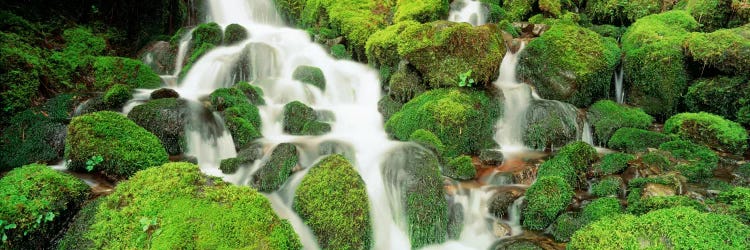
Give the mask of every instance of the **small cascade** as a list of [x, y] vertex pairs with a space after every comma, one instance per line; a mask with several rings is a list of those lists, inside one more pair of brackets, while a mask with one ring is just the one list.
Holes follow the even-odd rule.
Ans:
[[495, 219], [490, 216], [488, 212], [488, 202], [493, 194], [489, 189], [483, 188], [462, 188], [460, 183], [457, 188], [458, 191], [454, 198], [455, 202], [461, 205], [463, 209], [463, 226], [459, 238], [456, 242], [448, 242], [442, 245], [442, 249], [486, 249], [495, 242], [496, 237], [491, 230], [491, 224]]
[[182, 70], [185, 59], [190, 41], [192, 38], [192, 33], [194, 29], [190, 29], [182, 36], [179, 42], [176, 60], [175, 63], [174, 71], [171, 75], [176, 79], [179, 74]]
[[519, 83], [516, 78], [516, 67], [518, 63], [520, 53], [523, 49], [523, 43], [515, 54], [509, 50], [505, 55], [501, 63], [499, 77], [494, 83], [495, 86], [502, 90], [504, 101], [504, 112], [503, 117], [496, 125], [495, 141], [500, 145], [502, 150], [507, 151], [516, 151], [525, 149], [523, 141], [523, 134], [526, 123], [526, 112], [530, 105], [532, 98], [532, 90], [527, 84]]
[[449, 21], [456, 22], [464, 22], [472, 24], [474, 26], [478, 26], [483, 25], [486, 23], [488, 11], [486, 9], [479, 0], [455, 0], [451, 5], [451, 9], [449, 15]]
[[623, 89], [624, 67], [620, 66], [618, 71], [614, 73], [616, 74], [614, 75], [615, 87], [615, 99], [618, 104], [623, 104], [624, 102], [625, 93], [624, 93]]
[[523, 204], [525, 196], [521, 196], [512, 203], [508, 210], [508, 219], [507, 223], [511, 228], [511, 235], [514, 236], [519, 235], [523, 233], [521, 222], [521, 207]]
[[586, 119], [584, 122], [581, 136], [581, 140], [586, 143], [590, 145], [594, 146], [593, 137], [591, 129], [591, 126]]

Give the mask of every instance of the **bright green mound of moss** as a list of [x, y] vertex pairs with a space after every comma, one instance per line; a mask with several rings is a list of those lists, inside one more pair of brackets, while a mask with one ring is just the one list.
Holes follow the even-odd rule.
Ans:
[[612, 136], [607, 144], [611, 148], [617, 150], [622, 150], [626, 152], [632, 153], [645, 151], [649, 148], [656, 148], [662, 143], [670, 141], [669, 136], [661, 133], [640, 129], [626, 127], [618, 129]]
[[0, 235], [3, 239], [0, 243], [0, 249], [40, 249], [47, 248], [57, 233], [65, 226], [68, 219], [73, 216], [83, 202], [87, 199], [90, 189], [84, 182], [72, 176], [58, 172], [44, 165], [36, 164], [31, 164], [9, 171], [0, 181]]
[[692, 181], [699, 181], [705, 178], [710, 178], [713, 174], [713, 170], [717, 168], [719, 161], [718, 155], [709, 148], [705, 146], [696, 144], [689, 141], [681, 140], [677, 140], [675, 141], [667, 142], [660, 145], [658, 149], [669, 151], [674, 157], [678, 158], [678, 163], [673, 167], [676, 169], [683, 175]]
[[586, 2], [584, 13], [588, 15], [594, 22], [598, 23], [607, 24], [626, 25], [635, 21], [645, 16], [658, 13], [671, 7], [672, 3], [655, 0], [592, 0]]
[[697, 29], [698, 25], [694, 18], [684, 11], [671, 11], [660, 14], [647, 16], [636, 21], [622, 37], [622, 48], [624, 52], [624, 70], [629, 79], [630, 88], [626, 95], [628, 103], [641, 107], [647, 113], [661, 119], [665, 119], [676, 112], [682, 95], [687, 88], [688, 73], [686, 69], [685, 60], [682, 46], [690, 31]]
[[95, 157], [101, 156], [104, 160], [95, 166], [93, 170], [98, 171], [103, 171], [106, 175], [116, 179], [128, 177], [137, 171], [162, 164], [168, 161], [168, 155], [157, 137], [120, 114], [108, 111], [101, 111], [74, 118], [68, 127], [65, 150], [65, 158], [69, 161], [67, 167], [74, 171], [86, 171], [86, 161]]
[[585, 107], [590, 105], [596, 100], [605, 98], [608, 94], [610, 89], [611, 77], [620, 59], [620, 51], [615, 40], [611, 38], [605, 38], [592, 31], [574, 24], [561, 23], [554, 25], [537, 39], [532, 40], [524, 50], [519, 61], [519, 75], [532, 83], [542, 97], [571, 103], [579, 107]]
[[94, 222], [95, 217], [98, 207], [101, 203], [101, 199], [96, 199], [85, 204], [75, 216], [65, 232], [63, 236], [57, 244], [56, 250], [72, 250], [93, 249], [93, 241], [85, 237], [85, 235], [88, 231], [90, 227]]
[[386, 131], [401, 140], [408, 140], [411, 134], [418, 129], [423, 129], [434, 132], [442, 142], [452, 142], [446, 146], [444, 157], [453, 157], [463, 154], [473, 153], [494, 143], [493, 137], [494, 131], [493, 127], [501, 111], [499, 103], [483, 92], [463, 89], [436, 89], [422, 94], [405, 104], [400, 111], [392, 115], [386, 124]]
[[593, 130], [594, 140], [597, 144], [602, 145], [606, 144], [614, 133], [620, 128], [625, 127], [643, 129], [647, 129], [653, 121], [652, 117], [639, 108], [628, 107], [609, 100], [601, 100], [593, 104], [587, 111], [587, 118]]
[[238, 24], [231, 24], [226, 27], [226, 28], [224, 32], [224, 43], [228, 45], [231, 45], [244, 40], [249, 36], [248, 31], [242, 26]]
[[293, 77], [294, 79], [310, 85], [318, 87], [321, 91], [325, 90], [326, 84], [326, 80], [324, 75], [321, 69], [317, 67], [305, 65], [297, 67], [293, 73]]
[[261, 167], [251, 178], [251, 185], [255, 188], [262, 192], [271, 192], [280, 188], [286, 181], [292, 173], [292, 169], [298, 164], [298, 154], [296, 146], [290, 143], [281, 143], [274, 148], [269, 159]]
[[445, 147], [441, 140], [433, 133], [427, 130], [423, 129], [418, 129], [413, 132], [409, 137], [409, 141], [415, 142], [428, 149], [434, 152], [438, 158], [442, 156], [444, 152]]
[[294, 203], [294, 209], [313, 231], [322, 249], [337, 249], [341, 248], [364, 249], [370, 249], [373, 242], [372, 238], [369, 202], [364, 182], [352, 165], [341, 155], [335, 154], [325, 158], [312, 167], [302, 180], [298, 188], [295, 192]]
[[710, 113], [701, 112], [699, 113], [683, 113], [673, 116], [666, 121], [664, 125], [664, 131], [668, 133], [673, 133], [684, 139], [690, 140], [696, 143], [706, 145], [714, 149], [734, 154], [741, 155], [748, 149], [748, 135], [746, 130], [739, 124], [725, 119], [724, 118]]
[[256, 103], [262, 102], [262, 92], [247, 83], [240, 82], [231, 88], [221, 88], [217, 89], [209, 95], [211, 106], [213, 110], [220, 111], [224, 119], [224, 122], [232, 137], [236, 149], [239, 150], [243, 148], [253, 141], [262, 137], [260, 130], [262, 122], [258, 108], [251, 103], [251, 96]]
[[187, 101], [175, 98], [160, 98], [162, 99], [151, 100], [143, 104], [134, 107], [128, 114], [128, 118], [132, 120], [137, 124], [157, 136], [169, 155], [179, 155], [187, 150], [187, 142], [185, 137], [186, 125], [190, 115]]
[[537, 179], [535, 183], [530, 186], [526, 193], [527, 206], [522, 212], [524, 227], [533, 230], [542, 230], [552, 223], [560, 212], [564, 210], [571, 202], [574, 194], [572, 188], [566, 181], [559, 177], [555, 176], [545, 176]]
[[622, 193], [621, 191], [623, 186], [623, 182], [622, 178], [615, 176], [611, 176], [604, 178], [598, 182], [592, 185], [591, 189], [591, 193], [596, 196], [600, 197], [615, 196], [615, 197]]
[[593, 171], [595, 175], [603, 175], [616, 174], [621, 172], [625, 170], [628, 166], [628, 162], [635, 159], [634, 155], [623, 153], [612, 153], [606, 155], [602, 157], [600, 162], [592, 166]]
[[12, 114], [29, 107], [33, 99], [38, 95], [38, 91], [43, 73], [45, 61], [43, 60], [40, 49], [31, 45], [22, 37], [13, 33], [0, 32], [0, 80], [3, 84], [0, 87], [0, 101], [2, 114]]
[[653, 249], [747, 249], [750, 245], [750, 228], [730, 216], [699, 212], [691, 208], [685, 207], [677, 207], [658, 210], [638, 217], [631, 215], [622, 215], [604, 218], [590, 225], [575, 233], [567, 247], [571, 249], [640, 249], [644, 248]]
[[748, 76], [750, 69], [750, 24], [744, 26], [732, 29], [724, 29], [709, 33], [692, 33], [687, 40], [685, 44], [687, 54], [696, 61], [700, 62], [709, 67], [715, 68], [724, 73], [732, 75], [741, 75]]
[[195, 249], [255, 249], [259, 248], [276, 249], [301, 249], [301, 245], [289, 222], [280, 219], [273, 211], [269, 202], [264, 196], [253, 189], [246, 187], [233, 186], [216, 178], [203, 175], [197, 166], [187, 163], [169, 163], [161, 166], [138, 172], [130, 180], [120, 183], [111, 195], [104, 197], [96, 213], [95, 222], [85, 236], [94, 241], [94, 249], [142, 249], [146, 248], [163, 249], [188, 248]]
[[732, 1], [714, 0], [680, 0], [674, 7], [674, 9], [681, 9], [688, 12], [702, 25], [701, 30], [708, 31], [712, 31], [726, 27], [729, 20], [729, 16], [733, 13], [730, 7]]
[[561, 148], [559, 152], [551, 159], [540, 165], [537, 175], [537, 179], [548, 176], [554, 176], [562, 178], [571, 187], [580, 187], [591, 164], [597, 160], [598, 156], [595, 149], [591, 146], [584, 142], [578, 141], [569, 144]]
[[450, 8], [448, 0], [421, 0], [417, 1], [411, 0], [397, 0], [396, 9], [393, 20], [396, 23], [407, 20], [411, 20], [423, 23], [444, 19], [447, 15]]
[[741, 221], [747, 224], [750, 223], [750, 188], [744, 187], [735, 187], [731, 189], [723, 192], [719, 194], [718, 200], [728, 205], [729, 205], [728, 212], [732, 215], [736, 217]]
[[473, 164], [470, 156], [465, 155], [461, 155], [450, 160], [444, 168], [443, 174], [454, 179], [461, 180], [469, 180], [474, 178], [477, 174], [476, 169]]
[[94, 72], [94, 85], [93, 90], [104, 90], [115, 84], [122, 84], [132, 88], [158, 88], [161, 84], [161, 78], [149, 67], [140, 61], [132, 59], [119, 57], [97, 57], [93, 64]]

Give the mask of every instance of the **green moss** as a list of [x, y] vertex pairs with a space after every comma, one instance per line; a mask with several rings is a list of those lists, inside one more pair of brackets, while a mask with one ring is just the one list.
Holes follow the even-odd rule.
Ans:
[[92, 225], [86, 237], [93, 240], [95, 249], [112, 249], [145, 248], [170, 249], [183, 247], [199, 249], [258, 248], [283, 249], [301, 249], [301, 245], [290, 224], [275, 215], [268, 200], [261, 194], [250, 188], [233, 186], [218, 179], [203, 175], [197, 166], [187, 163], [168, 163], [159, 167], [139, 172], [129, 180], [119, 184], [114, 193], [103, 198], [95, 217], [96, 222]]
[[538, 3], [539, 9], [553, 17], [556, 17], [561, 15], [561, 9], [562, 1], [558, 0], [539, 0]]
[[405, 103], [427, 90], [423, 83], [421, 78], [417, 72], [410, 65], [403, 63], [399, 63], [399, 66], [395, 73], [392, 74], [389, 81], [389, 88], [388, 94], [392, 99], [401, 103]]
[[80, 206], [88, 197], [90, 189], [84, 182], [72, 176], [58, 172], [44, 165], [36, 164], [31, 164], [13, 170], [7, 173], [0, 181], [0, 233], [3, 239], [0, 245], [3, 249], [40, 249], [49, 247], [56, 233], [66, 225], [66, 221], [78, 210]]
[[545, 162], [540, 165], [537, 174], [537, 178], [548, 176], [556, 176], [561, 178], [567, 182], [571, 187], [579, 187], [581, 183], [582, 176], [577, 173], [569, 157], [563, 155], [557, 156]]
[[444, 168], [443, 174], [454, 179], [461, 180], [469, 180], [474, 178], [477, 174], [476, 169], [473, 164], [470, 156], [465, 155], [461, 155], [450, 160]]
[[644, 151], [648, 148], [656, 148], [662, 143], [670, 141], [670, 137], [664, 134], [647, 130], [625, 127], [617, 130], [611, 137], [607, 144], [611, 149], [622, 150], [631, 153], [640, 152]]
[[86, 168], [86, 161], [96, 156], [101, 156], [104, 160], [93, 169], [114, 178], [125, 178], [140, 170], [167, 162], [167, 153], [161, 145], [158, 138], [121, 114], [108, 111], [103, 111], [84, 115], [74, 118], [68, 128], [68, 134], [65, 144], [65, 158], [69, 161], [67, 165], [70, 170], [81, 171]]
[[249, 100], [242, 91], [238, 88], [220, 88], [213, 91], [209, 96], [210, 100], [212, 109], [219, 111], [223, 111], [228, 108], [236, 106], [249, 104]]
[[187, 151], [187, 144], [185, 134], [187, 123], [190, 115], [187, 101], [182, 99], [170, 98], [163, 98], [150, 101], [135, 107], [128, 113], [128, 118], [132, 120], [137, 124], [153, 134], [158, 138], [169, 155], [178, 155]]
[[593, 170], [596, 175], [605, 175], [621, 173], [623, 171], [627, 168], [630, 161], [635, 160], [635, 156], [630, 154], [622, 153], [611, 153], [603, 156], [598, 164], [593, 165]]
[[352, 59], [352, 55], [348, 52], [346, 46], [342, 44], [336, 44], [330, 48], [330, 53], [334, 58], [339, 59], [349, 60]]
[[297, 67], [293, 73], [293, 79], [294, 79], [307, 84], [318, 87], [320, 90], [324, 91], [326, 86], [326, 80], [324, 75], [321, 69], [313, 66], [302, 65]]
[[620, 51], [614, 39], [602, 37], [598, 34], [592, 31], [573, 24], [561, 23], [554, 25], [537, 39], [532, 40], [524, 50], [519, 61], [519, 75], [526, 80], [533, 83], [542, 97], [571, 103], [579, 107], [585, 107], [590, 105], [596, 100], [606, 98], [610, 90], [611, 77], [620, 59]]
[[372, 237], [369, 202], [364, 182], [355, 169], [342, 155], [335, 154], [325, 158], [312, 167], [302, 180], [295, 193], [293, 205], [294, 209], [311, 229], [317, 238], [322, 249], [337, 249], [341, 248], [368, 249], [374, 243]]
[[505, 10], [505, 19], [512, 21], [524, 21], [528, 17], [532, 10], [536, 1], [532, 0], [502, 0], [503, 4], [502, 5]]
[[718, 201], [725, 203], [729, 206], [728, 210], [731, 215], [735, 216], [739, 220], [746, 224], [750, 223], [750, 189], [746, 187], [735, 187], [727, 191], [721, 192], [717, 198]]
[[61, 250], [70, 250], [93, 249], [93, 241], [85, 237], [86, 234], [91, 226], [95, 222], [94, 220], [98, 207], [101, 203], [101, 199], [97, 199], [92, 201], [87, 202], [74, 217], [72, 222], [65, 232], [65, 233], [57, 244], [56, 249]]
[[719, 160], [717, 154], [712, 151], [707, 147], [695, 144], [691, 142], [682, 140], [678, 140], [676, 141], [666, 142], [659, 146], [659, 149], [669, 151], [674, 156], [681, 160], [683, 160], [673, 167], [678, 170], [691, 181], [698, 181], [713, 176], [713, 170], [717, 168]]
[[128, 100], [132, 99], [132, 91], [131, 87], [121, 84], [116, 84], [109, 87], [105, 93], [104, 93], [102, 97], [104, 104], [110, 107], [122, 107]]
[[637, 215], [648, 213], [648, 212], [666, 208], [678, 207], [679, 206], [690, 207], [699, 211], [706, 211], [706, 207], [701, 203], [689, 197], [685, 196], [658, 196], [645, 198], [638, 201], [634, 203], [630, 203], [627, 209], [628, 212]]
[[578, 230], [585, 225], [584, 219], [580, 218], [579, 214], [570, 212], [566, 212], [559, 216], [557, 218], [553, 224], [551, 233], [555, 240], [561, 242], [565, 242], [570, 241], [570, 237]]
[[594, 141], [601, 145], [606, 144], [617, 130], [621, 128], [626, 127], [641, 129], [647, 129], [653, 121], [653, 117], [645, 113], [642, 109], [624, 106], [616, 103], [610, 100], [602, 100], [596, 102], [588, 109], [587, 118], [592, 127], [594, 136]]
[[615, 176], [609, 176], [611, 177], [606, 177], [598, 182], [592, 185], [591, 189], [591, 193], [596, 196], [600, 197], [615, 196], [615, 197], [622, 193], [622, 189], [623, 183], [622, 178]]
[[0, 138], [0, 153], [3, 155], [0, 158], [0, 171], [4, 170], [8, 170], [28, 164], [33, 163], [48, 163], [53, 164], [61, 159], [64, 141], [60, 136], [65, 134], [65, 125], [61, 123], [53, 121], [43, 113], [35, 110], [28, 109], [20, 112], [10, 118], [10, 125], [4, 129]]
[[396, 6], [396, 10], [393, 18], [393, 22], [396, 23], [407, 20], [411, 20], [423, 23], [444, 19], [447, 15], [450, 7], [448, 0], [424, 0], [420, 1], [404, 0], [398, 0]]
[[259, 87], [255, 85], [253, 85], [247, 82], [239, 82], [234, 85], [234, 88], [236, 88], [243, 92], [250, 102], [251, 104], [256, 105], [264, 105], [266, 104], [264, 99], [263, 98], [264, 94], [263, 90]]
[[242, 148], [249, 143], [253, 141], [262, 137], [262, 136], [257, 127], [247, 120], [243, 118], [235, 116], [229, 116], [225, 118], [225, 123], [232, 137], [236, 149]]
[[680, 9], [689, 12], [702, 26], [701, 30], [708, 31], [713, 31], [721, 28], [726, 27], [729, 17], [732, 13], [730, 6], [732, 1], [712, 0], [680, 0], [674, 7], [674, 9]]
[[249, 35], [247, 30], [242, 26], [238, 24], [230, 24], [225, 28], [224, 35], [224, 43], [228, 45], [231, 45], [247, 39]]
[[191, 46], [190, 44], [191, 50], [193, 50], [200, 47], [204, 44], [212, 44], [217, 45], [221, 44], [223, 39], [223, 35], [221, 27], [217, 24], [212, 22], [213, 23], [204, 23], [199, 25], [193, 30], [192, 35]]
[[664, 171], [668, 171], [673, 169], [672, 163], [669, 158], [670, 154], [664, 151], [656, 151], [654, 152], [650, 152], [645, 154], [640, 157], [641, 163], [645, 169], [651, 168], [655, 168]]
[[[408, 27], [421, 25], [417, 22], [411, 21], [403, 21], [390, 26], [373, 34], [368, 38], [365, 49], [368, 61], [372, 65], [381, 68], [381, 81], [388, 82], [390, 73], [386, 74], [382, 74], [382, 71], [397, 67], [401, 58], [398, 53], [399, 39], [399, 34], [403, 32]], [[382, 77], [382, 76], [388, 75], [388, 77]]]
[[388, 95], [384, 95], [378, 102], [378, 109], [379, 113], [383, 116], [383, 120], [384, 122], [389, 120], [391, 116], [397, 112], [402, 108], [403, 104], [392, 99]]
[[593, 201], [585, 206], [582, 211], [581, 216], [587, 223], [591, 223], [599, 220], [603, 218], [621, 214], [623, 210], [618, 199], [613, 197], [608, 197], [604, 198], [600, 198]]
[[283, 143], [276, 146], [271, 155], [268, 161], [264, 163], [261, 167], [251, 178], [251, 185], [255, 188], [262, 192], [271, 192], [276, 190], [283, 185], [292, 173], [292, 169], [298, 164], [298, 153], [295, 145], [290, 143]]
[[629, 103], [642, 107], [645, 112], [658, 118], [663, 119], [675, 113], [679, 105], [680, 98], [686, 89], [689, 76], [686, 70], [685, 61], [682, 46], [690, 31], [695, 30], [699, 24], [685, 11], [670, 11], [661, 14], [648, 16], [640, 19], [631, 26], [622, 38], [622, 48], [624, 52], [624, 70], [629, 79], [630, 87], [626, 95]]
[[528, 203], [527, 207], [522, 211], [524, 227], [533, 230], [542, 230], [552, 223], [559, 213], [565, 209], [571, 202], [574, 194], [572, 189], [562, 178], [555, 176], [546, 176], [538, 178], [534, 184], [532, 184], [526, 192], [526, 199]]
[[68, 122], [71, 118], [71, 114], [75, 108], [76, 100], [78, 96], [74, 94], [68, 93], [66, 94], [60, 94], [47, 100], [40, 108], [43, 113], [49, 118], [53, 121], [58, 122]]
[[3, 116], [10, 115], [25, 109], [31, 106], [33, 100], [37, 98], [39, 88], [43, 74], [43, 67], [46, 63], [43, 59], [40, 49], [27, 43], [24, 38], [18, 35], [11, 33], [0, 32], [0, 80], [3, 84], [0, 87], [0, 104], [2, 108], [0, 111]]
[[427, 130], [423, 129], [418, 129], [413, 132], [409, 137], [409, 141], [415, 142], [432, 151], [439, 157], [443, 155], [445, 147], [441, 140], [433, 133]]
[[748, 137], [747, 131], [740, 125], [716, 115], [703, 112], [698, 113], [681, 113], [670, 118], [665, 122], [664, 129], [665, 132], [675, 134], [680, 137], [701, 144], [706, 145], [717, 150], [734, 154], [741, 155], [748, 149], [747, 141]]
[[739, 117], [739, 113], [743, 106], [743, 99], [750, 99], [750, 92], [746, 91], [747, 82], [747, 78], [741, 76], [737, 77], [720, 76], [718, 77], [696, 79], [689, 88], [684, 100], [689, 112], [698, 112], [703, 111], [719, 115], [728, 119], [737, 121]]
[[598, 159], [598, 155], [595, 149], [590, 145], [584, 142], [580, 141], [576, 141], [568, 144], [561, 148], [556, 157], [563, 156], [569, 158], [574, 169], [578, 172], [586, 172], [589, 168], [593, 162], [594, 162]]
[[577, 108], [571, 104], [549, 100], [533, 100], [526, 112], [526, 127], [523, 133], [523, 141], [524, 145], [532, 149], [541, 150], [554, 149], [575, 141], [578, 135], [577, 127], [578, 117]]
[[664, 10], [668, 10], [673, 3], [669, 3], [655, 0], [637, 0], [633, 1], [617, 0], [595, 0], [586, 2], [585, 12], [595, 23], [625, 25], [633, 22], [641, 18], [652, 14], [656, 14]]
[[283, 127], [285, 132], [295, 135], [321, 135], [330, 132], [331, 129], [330, 124], [319, 121], [317, 115], [313, 109], [298, 101], [294, 101], [286, 104], [284, 107]]
[[616, 39], [620, 39], [627, 29], [626, 27], [620, 27], [612, 25], [594, 25], [590, 27], [588, 27], [588, 28], [604, 37], [610, 37]]
[[441, 141], [453, 143], [446, 145], [445, 157], [454, 157], [461, 154], [470, 154], [483, 148], [487, 145], [494, 144], [492, 137], [494, 133], [493, 127], [501, 110], [497, 102], [483, 92], [463, 89], [436, 89], [424, 93], [405, 104], [401, 110], [393, 115], [387, 122], [385, 127], [387, 131], [400, 140], [407, 140], [412, 133], [420, 128], [433, 132]]
[[94, 35], [90, 28], [80, 26], [79, 27], [67, 29], [63, 31], [63, 38], [65, 41], [65, 47], [60, 51], [56, 51], [51, 54], [50, 61], [56, 64], [55, 68], [51, 69], [54, 79], [59, 81], [58, 87], [69, 89], [86, 90], [77, 85], [76, 79], [82, 77], [87, 73], [89, 65], [95, 62], [95, 56], [102, 55], [106, 47], [106, 43], [104, 39], [98, 36]]
[[750, 24], [733, 29], [724, 29], [709, 33], [692, 33], [685, 42], [686, 54], [694, 60], [703, 64], [705, 66], [717, 69], [722, 72], [727, 74], [748, 76], [748, 71], [750, 71]]
[[94, 85], [92, 90], [104, 90], [116, 84], [122, 84], [132, 88], [158, 88], [161, 84], [161, 79], [152, 69], [140, 61], [127, 58], [117, 57], [97, 57], [94, 62], [93, 66], [94, 70]]
[[179, 79], [183, 79], [191, 69], [193, 64], [198, 61], [201, 57], [209, 51], [216, 47], [216, 45], [209, 43], [205, 43], [195, 48], [188, 51], [188, 55], [190, 55], [187, 59], [179, 74], [178, 75]]
[[641, 248], [660, 249], [672, 248], [676, 249], [689, 248], [712, 249], [720, 248], [727, 249], [744, 249], [748, 247], [748, 235], [750, 235], [750, 229], [733, 218], [728, 216], [709, 213], [702, 213], [688, 207], [677, 207], [655, 211], [641, 216], [624, 215], [605, 218], [575, 233], [568, 247], [570, 249], [637, 249]]

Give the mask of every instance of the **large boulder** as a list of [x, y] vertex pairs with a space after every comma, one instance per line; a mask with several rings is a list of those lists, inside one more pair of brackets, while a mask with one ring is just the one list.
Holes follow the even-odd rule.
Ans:
[[153, 70], [156, 74], [165, 75], [172, 74], [174, 69], [176, 56], [177, 51], [173, 49], [169, 42], [163, 41], [157, 41], [150, 44], [143, 48], [137, 57]]
[[73, 216], [88, 197], [91, 189], [84, 182], [73, 176], [56, 171], [46, 165], [32, 164], [11, 170], [0, 181], [0, 230], [2, 237], [0, 248], [7, 249], [45, 249], [51, 247], [53, 240], [59, 231], [67, 225], [67, 221]]
[[286, 181], [292, 173], [292, 169], [298, 165], [298, 154], [296, 146], [290, 143], [283, 143], [276, 146], [267, 162], [264, 163], [251, 178], [251, 185], [258, 190], [262, 192], [271, 192], [280, 188]]
[[716, 150], [730, 153], [738, 155], [743, 155], [748, 148], [748, 133], [742, 126], [734, 122], [724, 119], [723, 117], [708, 113], [701, 112], [699, 113], [683, 113], [673, 116], [666, 121], [664, 127], [664, 132], [675, 134], [684, 139], [690, 140], [696, 143], [706, 145]]
[[[158, 138], [121, 114], [108, 111], [101, 111], [77, 117], [73, 119], [68, 128], [68, 135], [66, 139], [65, 157], [68, 161], [67, 167], [74, 171], [103, 171], [107, 176], [117, 179], [126, 178], [138, 171], [154, 166], [158, 166], [168, 161], [168, 155]], [[101, 159], [99, 163], [95, 163], [97, 159]]]
[[524, 131], [523, 138], [524, 145], [530, 148], [540, 150], [549, 149], [563, 146], [578, 139], [578, 129], [582, 124], [579, 118], [577, 108], [570, 104], [552, 100], [533, 100], [526, 113], [526, 127]]
[[162, 83], [161, 79], [151, 68], [140, 61], [132, 59], [120, 57], [113, 57], [104, 56], [97, 57], [93, 63], [94, 75], [93, 73], [94, 81], [92, 90], [104, 90], [115, 84], [123, 84], [133, 89], [138, 88], [158, 88]]
[[519, 74], [523, 80], [532, 83], [543, 98], [558, 100], [571, 103], [578, 107], [587, 107], [597, 100], [607, 97], [610, 90], [611, 78], [620, 60], [620, 50], [615, 39], [603, 37], [588, 29], [580, 27], [574, 24], [560, 23], [553, 26], [538, 38], [531, 41], [526, 47], [520, 56], [519, 65]]
[[450, 8], [449, 1], [445, 0], [436, 0], [416, 1], [400, 0], [396, 2], [394, 17], [393, 17], [395, 23], [408, 20], [420, 22], [422, 23], [440, 20], [444, 19], [447, 15]]
[[618, 104], [610, 100], [603, 100], [595, 102], [587, 111], [587, 119], [593, 131], [593, 138], [596, 145], [605, 145], [616, 131], [621, 128], [625, 127], [641, 129], [647, 129], [653, 121], [653, 117], [645, 113], [641, 109]]
[[224, 44], [229, 45], [233, 45], [248, 38], [249, 35], [247, 30], [242, 26], [238, 24], [230, 24], [225, 28], [224, 33]]
[[701, 25], [701, 30], [706, 31], [712, 31], [726, 27], [733, 11], [731, 7], [732, 1], [718, 0], [681, 0], [674, 5], [674, 9], [679, 9], [684, 10], [691, 14]]
[[442, 142], [452, 142], [445, 146], [445, 157], [453, 157], [463, 154], [477, 153], [484, 148], [491, 148], [495, 143], [493, 139], [494, 126], [501, 111], [500, 104], [494, 98], [483, 92], [463, 89], [436, 89], [424, 93], [406, 103], [400, 111], [392, 115], [385, 125], [385, 130], [400, 140], [408, 140], [411, 134], [418, 129], [423, 129], [433, 132]]
[[714, 68], [725, 74], [732, 75], [750, 76], [750, 36], [750, 24], [732, 29], [724, 29], [709, 33], [692, 33], [685, 42], [686, 54], [695, 61], [702, 63], [704, 67]]
[[382, 168], [384, 180], [387, 180], [386, 188], [390, 193], [394, 193], [399, 196], [390, 198], [399, 200], [402, 211], [392, 211], [396, 214], [406, 213], [406, 224], [409, 225], [408, 232], [412, 247], [417, 248], [427, 245], [440, 243], [446, 240], [448, 220], [448, 204], [446, 200], [437, 157], [430, 151], [414, 144], [407, 144], [393, 150], [384, 162]]
[[369, 249], [373, 244], [369, 202], [364, 182], [353, 166], [342, 155], [334, 154], [323, 159], [313, 166], [303, 178], [295, 192], [293, 207], [297, 213], [312, 230], [318, 240], [321, 249], [334, 249], [345, 246], [357, 249]]
[[112, 194], [103, 198], [96, 212], [95, 220], [86, 234], [86, 238], [93, 240], [94, 249], [139, 249], [148, 248], [171, 249], [184, 247], [191, 248], [236, 249], [242, 248], [301, 249], [301, 243], [288, 221], [280, 219], [274, 212], [269, 201], [261, 194], [251, 188], [235, 186], [224, 182], [219, 179], [202, 174], [198, 166], [188, 163], [170, 163], [140, 172], [127, 181], [120, 183]]
[[584, 13], [588, 15], [594, 22], [603, 24], [626, 25], [631, 23], [645, 16], [658, 13], [666, 9], [670, 9], [674, 3], [671, 1], [649, 0], [638, 0], [634, 1], [620, 0], [592, 0], [586, 2]]
[[620, 150], [632, 153], [645, 151], [649, 148], [656, 148], [663, 143], [671, 140], [667, 135], [660, 133], [643, 129], [629, 128], [626, 127], [616, 130], [607, 143], [608, 147], [616, 150]]
[[747, 125], [747, 119], [750, 97], [750, 88], [747, 87], [750, 83], [746, 77], [740, 76], [718, 76], [709, 78], [700, 78], [692, 82], [685, 96], [685, 104], [689, 112], [706, 112], [718, 115], [730, 120], [733, 120]]
[[235, 149], [239, 150], [243, 148], [253, 141], [262, 137], [260, 130], [262, 125], [262, 121], [260, 116], [259, 109], [251, 103], [243, 89], [242, 84], [229, 88], [221, 88], [217, 89], [209, 95], [212, 109], [221, 112], [226, 126], [232, 136], [233, 141], [235, 145]]
[[185, 127], [190, 116], [187, 101], [182, 99], [170, 98], [165, 98], [161, 99], [153, 100], [137, 106], [132, 109], [128, 115], [128, 117], [140, 126], [157, 136], [169, 155], [178, 155], [186, 151], [187, 144], [185, 136]]

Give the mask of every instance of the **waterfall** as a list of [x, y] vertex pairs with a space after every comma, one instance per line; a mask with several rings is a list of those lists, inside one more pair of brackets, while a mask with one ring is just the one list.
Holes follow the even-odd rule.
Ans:
[[502, 90], [504, 101], [504, 113], [502, 119], [499, 120], [496, 126], [497, 130], [494, 138], [504, 151], [514, 151], [526, 149], [523, 142], [523, 135], [526, 123], [526, 112], [533, 98], [531, 89], [527, 84], [519, 83], [516, 79], [516, 68], [519, 59], [519, 55], [523, 49], [524, 44], [522, 44], [517, 52], [513, 53], [509, 49], [506, 53], [501, 63], [498, 79], [494, 83], [495, 86]]
[[614, 79], [615, 83], [615, 99], [618, 104], [623, 104], [625, 95], [623, 91], [623, 85], [624, 71], [623, 66], [620, 66], [618, 71], [616, 72], [615, 73]]
[[451, 9], [449, 15], [449, 21], [458, 22], [464, 22], [469, 23], [475, 26], [483, 25], [486, 23], [488, 11], [487, 11], [479, 0], [455, 0], [451, 5]]
[[589, 124], [587, 120], [584, 119], [584, 123], [581, 136], [581, 140], [584, 142], [585, 142], [590, 145], [594, 146], [593, 137], [591, 129], [591, 125]]

